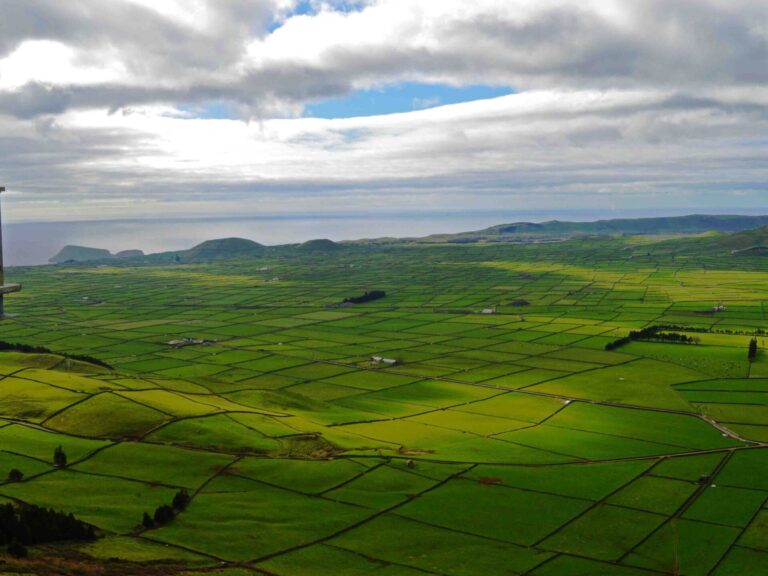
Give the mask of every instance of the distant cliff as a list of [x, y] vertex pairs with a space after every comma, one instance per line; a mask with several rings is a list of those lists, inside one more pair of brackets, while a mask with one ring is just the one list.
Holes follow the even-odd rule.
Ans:
[[61, 249], [58, 254], [49, 259], [50, 263], [82, 262], [118, 258], [140, 257], [145, 254], [140, 250], [131, 250], [123, 251], [113, 255], [109, 250], [82, 246], [68, 245]]

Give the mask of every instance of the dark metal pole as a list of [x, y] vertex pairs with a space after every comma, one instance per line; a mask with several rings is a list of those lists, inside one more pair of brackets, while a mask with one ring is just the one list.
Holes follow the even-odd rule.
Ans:
[[[4, 277], [3, 253], [2, 238], [2, 211], [0, 206], [0, 286], [5, 286]], [[0, 293], [0, 319], [4, 318], [4, 294]], [[5, 192], [5, 187], [0, 186], [0, 193]]]

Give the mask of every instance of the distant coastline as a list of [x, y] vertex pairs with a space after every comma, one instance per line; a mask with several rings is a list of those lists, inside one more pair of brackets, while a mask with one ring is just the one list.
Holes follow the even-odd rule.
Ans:
[[140, 249], [147, 253], [187, 249], [206, 240], [225, 237], [243, 237], [268, 245], [303, 242], [313, 238], [328, 238], [335, 241], [382, 237], [408, 237], [456, 233], [478, 230], [508, 222], [562, 220], [581, 222], [615, 218], [637, 218], [657, 216], [679, 216], [694, 213], [756, 215], [761, 211], [730, 210], [708, 211], [681, 209], [662, 212], [626, 210], [621, 211], [605, 210], [562, 211], [546, 210], [444, 212], [321, 214], [273, 215], [238, 217], [217, 216], [176, 219], [118, 220], [98, 220], [71, 222], [11, 222], [4, 225], [5, 262], [10, 266], [43, 265], [66, 244], [98, 247], [116, 252], [127, 247]]

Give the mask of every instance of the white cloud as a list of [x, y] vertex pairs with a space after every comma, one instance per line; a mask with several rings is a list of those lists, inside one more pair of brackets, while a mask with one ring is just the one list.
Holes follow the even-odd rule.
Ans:
[[[237, 212], [262, 209], [364, 209], [374, 202], [405, 207], [492, 205], [513, 198], [532, 202], [592, 202], [611, 194], [667, 198], [674, 194], [711, 203], [739, 192], [768, 198], [765, 133], [768, 117], [768, 3], [749, 0], [487, 0], [371, 0], [364, 2], [315, 2], [312, 14], [292, 15], [294, 0], [112, 0], [107, 11], [102, 0], [4, 0], [0, 9], [0, 173], [9, 186], [25, 192], [11, 199], [28, 218], [46, 205], [52, 215], [91, 210], [94, 215], [120, 215], [154, 206], [173, 206], [180, 211]], [[405, 81], [513, 86], [521, 92], [513, 96], [385, 116], [329, 120], [299, 117], [308, 102]], [[189, 112], [215, 101], [227, 102], [247, 121], [199, 119]], [[416, 109], [438, 102], [413, 102]]]
[[[152, 103], [197, 103], [217, 99], [231, 100], [260, 118], [286, 109], [290, 113], [307, 101], [341, 95], [357, 89], [410, 80], [460, 85], [482, 83], [509, 85], [524, 90], [558, 87], [569, 89], [651, 87], [699, 88], [727, 85], [756, 86], [768, 82], [768, 4], [749, 0], [554, 0], [547, 2], [528, 0], [374, 0], [351, 12], [334, 10], [331, 2], [314, 14], [289, 17], [270, 34], [267, 27], [294, 3], [283, 0], [175, 1], [113, 0], [106, 11], [100, 1], [6, 0], [0, 10], [8, 12], [6, 21], [20, 20], [21, 26], [0, 28], [0, 41], [11, 47], [28, 40], [48, 40], [66, 44], [86, 72], [101, 69], [109, 72], [91, 86], [72, 82], [51, 70], [56, 67], [56, 58], [38, 62], [28, 76], [30, 90], [40, 83], [48, 84], [53, 109], [41, 98], [37, 112], [42, 114], [68, 107], [119, 106]], [[13, 98], [6, 98], [5, 109], [14, 114]], [[28, 106], [19, 106], [27, 116], [35, 111]], [[26, 92], [20, 89], [15, 100], [23, 100]]]
[[126, 71], [116, 59], [106, 58], [99, 62], [92, 59], [80, 59], [76, 50], [60, 42], [44, 40], [24, 41], [16, 50], [0, 61], [0, 90], [17, 90], [27, 84], [34, 82], [57, 85], [90, 85], [117, 82], [126, 77]]
[[[246, 123], [233, 120], [188, 119], [167, 113], [170, 109], [151, 107], [110, 115], [98, 110], [65, 113], [55, 125], [40, 128], [37, 145], [29, 145], [32, 166], [42, 143], [54, 149], [67, 146], [69, 154], [48, 167], [47, 176], [36, 175], [29, 198], [67, 199], [80, 211], [127, 213], [147, 210], [147, 204], [167, 210], [217, 213], [306, 210], [337, 211], [369, 209], [373, 206], [481, 208], [521, 195], [531, 204], [551, 202], [558, 196], [571, 204], [606, 202], [599, 197], [623, 196], [635, 201], [652, 193], [681, 194], [687, 191], [725, 195], [737, 190], [760, 190], [768, 169], [768, 146], [762, 138], [768, 125], [765, 112], [768, 99], [723, 103], [711, 94], [702, 95], [696, 102], [684, 102], [672, 91], [532, 91], [489, 100], [391, 115], [332, 120], [305, 118]], [[14, 212], [27, 218], [31, 209], [18, 200]], [[19, 152], [12, 161], [23, 167], [26, 155]]]

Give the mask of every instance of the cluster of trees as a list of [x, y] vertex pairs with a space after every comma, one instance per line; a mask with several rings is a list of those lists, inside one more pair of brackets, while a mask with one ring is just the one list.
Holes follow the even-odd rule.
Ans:
[[87, 355], [72, 355], [63, 353], [55, 352], [45, 347], [39, 346], [34, 346], [16, 343], [11, 343], [4, 341], [0, 341], [0, 351], [16, 351], [24, 353], [45, 354], [53, 354], [74, 360], [94, 364], [111, 370], [114, 368], [105, 362]]
[[606, 344], [605, 349], [609, 351], [619, 348], [635, 340], [658, 340], [668, 342], [688, 344], [696, 344], [700, 341], [698, 338], [675, 332], [663, 332], [666, 330], [680, 328], [675, 326], [650, 326], [640, 330], [632, 331], [627, 336]]
[[647, 338], [648, 339], [658, 340], [668, 342], [687, 344], [697, 344], [701, 341], [699, 338], [675, 332], [661, 332]]
[[661, 329], [670, 331], [702, 333], [734, 335], [755, 335], [757, 336], [766, 335], [766, 331], [761, 328], [756, 329], [752, 332], [737, 330], [717, 328], [697, 326], [666, 325], [658, 327]]
[[631, 339], [628, 337], [624, 337], [611, 342], [610, 342], [605, 345], [605, 350], [610, 351], [617, 349], [631, 342]]
[[185, 510], [190, 502], [191, 498], [187, 490], [182, 489], [175, 494], [171, 505], [161, 505], [157, 508], [152, 516], [145, 512], [141, 523], [144, 528], [149, 529], [169, 523], [179, 513]]
[[92, 541], [96, 538], [93, 526], [87, 524], [77, 519], [71, 514], [66, 514], [34, 505], [23, 505], [17, 507], [11, 504], [0, 505], [0, 545], [7, 546], [8, 552], [15, 557], [24, 557], [28, 554], [25, 546], [67, 540], [75, 540]]
[[758, 342], [756, 338], [752, 338], [749, 343], [748, 354], [748, 358], [751, 363], [756, 359], [757, 355], [758, 347]]
[[375, 290], [371, 291], [366, 291], [362, 296], [352, 297], [348, 297], [344, 299], [343, 303], [359, 304], [383, 298], [386, 296], [386, 292], [379, 290]]

